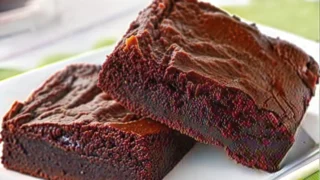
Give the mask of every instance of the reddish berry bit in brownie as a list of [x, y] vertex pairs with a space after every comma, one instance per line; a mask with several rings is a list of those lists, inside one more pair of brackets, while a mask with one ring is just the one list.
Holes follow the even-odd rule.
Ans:
[[48, 80], [37, 90], [31, 96], [25, 103], [16, 102], [4, 118], [3, 127], [1, 134], [4, 141], [2, 162], [6, 168], [30, 175], [47, 179], [74, 180], [139, 179], [162, 179], [188, 151], [194, 145], [194, 140], [157, 122], [136, 115], [126, 109], [101, 91], [96, 85], [100, 67], [93, 65], [73, 65], [57, 73]]
[[271, 38], [260, 33], [255, 26], [243, 23], [239, 18], [232, 16], [209, 4], [192, 0], [156, 0], [151, 5], [141, 12], [138, 17], [131, 25], [128, 31], [104, 64], [99, 77], [99, 87], [132, 111], [140, 115], [150, 117], [199, 141], [210, 144], [223, 146], [226, 150], [228, 155], [239, 163], [251, 167], [271, 171], [278, 171], [280, 163], [293, 143], [296, 130], [300, 123], [310, 100], [314, 93], [316, 84], [319, 78], [319, 69], [317, 63], [299, 48], [283, 40]]

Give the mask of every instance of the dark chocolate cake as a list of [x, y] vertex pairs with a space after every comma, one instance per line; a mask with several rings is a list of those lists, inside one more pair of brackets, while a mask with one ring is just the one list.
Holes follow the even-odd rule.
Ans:
[[244, 165], [268, 171], [275, 171], [279, 169], [279, 164], [293, 144], [295, 132], [301, 121], [310, 100], [314, 93], [319, 76], [319, 68], [316, 62], [299, 48], [285, 41], [265, 36], [253, 25], [249, 25], [217, 8], [209, 4], [192, 0], [156, 0], [148, 7], [142, 11], [104, 64], [99, 79], [99, 86], [127, 108], [140, 115], [149, 117], [194, 138], [199, 141], [210, 144], [223, 146], [231, 158]]
[[4, 141], [2, 162], [6, 168], [46, 179], [73, 180], [102, 180], [111, 179], [115, 180], [142, 179], [162, 179], [188, 151], [194, 145], [194, 140], [152, 120], [133, 114], [100, 90], [96, 85], [100, 67], [93, 65], [73, 65], [57, 73], [48, 80], [37, 90], [31, 96], [25, 103], [16, 102], [4, 118], [1, 135]]

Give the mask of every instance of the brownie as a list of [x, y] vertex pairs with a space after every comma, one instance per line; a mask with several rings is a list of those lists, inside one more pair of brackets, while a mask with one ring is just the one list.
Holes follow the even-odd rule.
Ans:
[[162, 179], [178, 162], [194, 144], [194, 140], [155, 121], [133, 114], [100, 90], [96, 85], [98, 78], [99, 66], [91, 65], [72, 65], [54, 75], [35, 91], [25, 103], [15, 102], [11, 109], [6, 115], [2, 124], [3, 152], [2, 162], [6, 168], [30, 175], [47, 179], [101, 180], [110, 179], [116, 180], [139, 179]]
[[192, 0], [155, 0], [152, 4], [141, 12], [104, 64], [100, 73], [98, 86], [130, 110], [142, 116], [148, 116], [201, 142], [224, 147], [228, 155], [237, 162], [247, 166], [272, 172], [278, 170], [280, 163], [294, 142], [294, 135], [302, 119], [319, 79], [319, 68], [314, 59], [295, 46], [278, 38], [271, 38], [260, 33], [256, 26], [244, 23], [237, 17], [229, 15], [223, 11], [209, 4]]

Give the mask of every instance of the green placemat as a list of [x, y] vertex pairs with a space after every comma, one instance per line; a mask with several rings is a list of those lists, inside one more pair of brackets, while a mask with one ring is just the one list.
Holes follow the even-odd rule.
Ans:
[[[41, 60], [37, 66], [37, 67], [34, 68], [41, 67], [54, 63], [65, 60], [69, 58], [79, 54], [84, 53], [84, 52], [80, 52], [78, 53], [60, 53], [49, 55]], [[106, 37], [108, 38], [103, 38], [97, 41], [92, 47], [93, 48], [85, 52], [86, 52], [97, 49], [113, 45], [116, 41], [116, 38], [112, 37]], [[9, 68], [0, 68], [0, 81], [11, 77], [19, 74], [24, 72], [26, 72], [21, 70]]]
[[222, 8], [229, 12], [238, 16], [257, 23], [262, 24], [296, 34], [315, 41], [319, 41], [319, 1], [295, 0], [251, 0], [248, 5], [238, 6], [227, 6]]
[[106, 38], [99, 40], [93, 45], [93, 49], [98, 49], [104, 47], [113, 45], [116, 41], [116, 38], [109, 37], [111, 38]]
[[0, 81], [7, 78], [17, 75], [23, 72], [23, 71], [15, 69], [7, 68], [0, 68]]
[[313, 174], [304, 179], [305, 180], [319, 180], [320, 178], [320, 172], [318, 171]]
[[[50, 55], [42, 59], [38, 65], [38, 67], [42, 67], [46, 65], [47, 65], [64, 60], [65, 60], [76, 55], [77, 55], [85, 52], [83, 52], [78, 53], [61, 53]], [[116, 38], [110, 37], [106, 38], [103, 38], [99, 40], [93, 45], [92, 49], [85, 51], [86, 52], [97, 49], [113, 45], [116, 41]]]
[[38, 65], [38, 67], [42, 67], [46, 65], [51, 64], [56, 62], [61, 61], [76, 55], [76, 53], [58, 53], [60, 54], [56, 54], [50, 55], [42, 59]]

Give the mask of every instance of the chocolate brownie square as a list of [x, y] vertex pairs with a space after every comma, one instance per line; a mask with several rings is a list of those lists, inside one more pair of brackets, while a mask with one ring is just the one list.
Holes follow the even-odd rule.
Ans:
[[257, 27], [242, 22], [239, 18], [229, 15], [225, 12], [209, 4], [192, 0], [155, 0], [151, 5], [141, 12], [105, 63], [99, 77], [99, 86], [127, 108], [140, 115], [149, 117], [194, 138], [198, 141], [209, 144], [223, 146], [230, 157], [243, 165], [268, 171], [275, 171], [279, 169], [279, 165], [294, 141], [294, 135], [302, 119], [319, 79], [319, 66], [313, 59], [296, 46], [277, 38], [271, 38], [260, 33]]
[[81, 180], [130, 179], [162, 179], [178, 162], [189, 150], [194, 145], [194, 140], [150, 119], [139, 116], [129, 111], [100, 90], [96, 85], [100, 67], [95, 65], [72, 65], [54, 75], [35, 91], [25, 103], [15, 102], [11, 109], [6, 115], [2, 124], [3, 152], [2, 162], [6, 168], [30, 175], [47, 179], [72, 180]]

